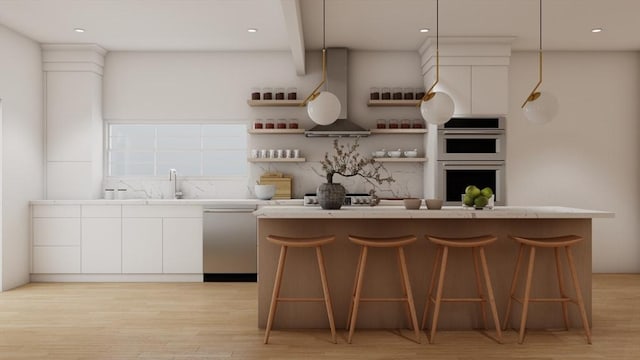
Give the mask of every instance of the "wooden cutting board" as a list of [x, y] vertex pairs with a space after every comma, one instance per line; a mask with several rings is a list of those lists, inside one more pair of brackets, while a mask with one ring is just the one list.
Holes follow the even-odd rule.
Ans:
[[273, 199], [291, 199], [292, 179], [291, 177], [283, 175], [282, 173], [264, 173], [260, 178], [260, 185], [267, 185], [272, 184], [276, 186], [276, 191]]

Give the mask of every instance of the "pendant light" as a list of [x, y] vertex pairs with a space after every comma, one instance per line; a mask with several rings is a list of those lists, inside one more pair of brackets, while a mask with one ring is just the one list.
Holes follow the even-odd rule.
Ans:
[[437, 0], [436, 3], [436, 79], [434, 83], [425, 94], [420, 103], [420, 107], [421, 115], [427, 123], [438, 125], [446, 123], [452, 116], [455, 108], [452, 98], [446, 93], [438, 91], [433, 91], [439, 80], [439, 1]]
[[542, 65], [543, 61], [542, 40], [542, 0], [539, 0], [539, 49], [538, 53], [539, 73], [539, 78], [538, 82], [525, 101], [522, 106], [525, 117], [531, 122], [541, 124], [551, 121], [556, 115], [558, 110], [558, 102], [555, 96], [547, 92], [543, 92], [537, 91], [542, 82]]
[[322, 81], [303, 102], [301, 106], [307, 106], [307, 112], [312, 121], [320, 125], [329, 125], [336, 121], [340, 113], [341, 105], [339, 100], [336, 95], [328, 91], [318, 91], [326, 82], [326, 53], [325, 28], [326, 24], [325, 15], [325, 0], [323, 0], [323, 37], [322, 60]]

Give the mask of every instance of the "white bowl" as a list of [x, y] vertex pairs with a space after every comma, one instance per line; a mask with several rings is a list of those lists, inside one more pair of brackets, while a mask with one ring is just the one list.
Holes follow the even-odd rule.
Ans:
[[401, 156], [402, 152], [401, 150], [395, 150], [393, 151], [388, 151], [387, 153], [389, 157], [395, 158], [399, 158]]
[[386, 151], [384, 149], [382, 150], [377, 150], [372, 152], [372, 156], [375, 157], [384, 157], [386, 155]]
[[254, 191], [257, 198], [263, 200], [270, 200], [275, 194], [276, 190], [276, 186], [272, 184], [268, 185], [264, 185], [256, 184], [254, 187]]
[[407, 150], [409, 151], [404, 151], [404, 156], [409, 158], [413, 158], [417, 157], [417, 150]]

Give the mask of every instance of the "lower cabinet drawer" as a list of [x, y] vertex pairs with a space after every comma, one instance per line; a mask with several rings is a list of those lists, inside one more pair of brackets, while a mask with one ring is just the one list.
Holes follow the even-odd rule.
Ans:
[[33, 218], [33, 246], [79, 246], [81, 242], [81, 225], [80, 218]]
[[32, 272], [38, 274], [47, 274], [80, 273], [81, 267], [81, 251], [79, 246], [33, 246], [33, 267]]

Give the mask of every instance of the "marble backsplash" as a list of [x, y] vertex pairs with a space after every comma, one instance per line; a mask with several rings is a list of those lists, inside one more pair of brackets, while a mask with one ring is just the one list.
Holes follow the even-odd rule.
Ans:
[[[252, 187], [259, 179], [262, 174], [269, 172], [278, 172], [292, 177], [292, 198], [302, 198], [307, 193], [314, 193], [318, 185], [326, 181], [320, 170], [322, 166], [317, 162], [306, 162], [304, 163], [255, 163], [250, 165], [250, 175], [246, 178], [208, 179], [201, 179], [194, 177], [181, 178], [178, 173], [178, 190], [182, 192], [184, 198], [199, 199], [233, 199], [256, 198]], [[395, 181], [391, 184], [376, 185], [376, 195], [383, 198], [423, 197], [424, 190], [423, 177], [423, 164], [419, 163], [411, 164], [385, 164], [385, 168], [391, 173]], [[103, 189], [127, 189], [119, 192], [124, 199], [166, 199], [172, 197], [173, 189], [173, 183], [166, 177], [150, 178], [108, 177], [103, 180]], [[374, 187], [359, 176], [346, 178], [337, 175], [333, 181], [343, 184], [349, 193], [367, 193]]]

